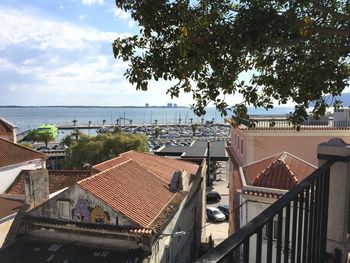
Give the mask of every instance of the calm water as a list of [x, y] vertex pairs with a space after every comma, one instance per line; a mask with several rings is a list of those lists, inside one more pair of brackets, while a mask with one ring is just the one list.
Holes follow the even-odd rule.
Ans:
[[[154, 123], [155, 119], [160, 123], [166, 123], [173, 124], [178, 123], [181, 118], [181, 124], [190, 123], [190, 117], [195, 122], [201, 123], [201, 117], [196, 116], [189, 108], [108, 108], [79, 108], [57, 107], [22, 107], [18, 108], [12, 107], [7, 108], [0, 108], [0, 116], [17, 125], [19, 132], [29, 129], [36, 128], [43, 124], [67, 125], [72, 124], [72, 120], [76, 119], [78, 124], [86, 124], [90, 121], [94, 124], [102, 124], [102, 120], [106, 120], [106, 124], [115, 124], [117, 119], [124, 118], [127, 120], [121, 120], [121, 124], [129, 124], [129, 118], [135, 124]], [[267, 112], [267, 111], [259, 109], [250, 109], [249, 114], [286, 114], [291, 111], [291, 108], [275, 108]], [[209, 121], [213, 120], [218, 123], [223, 123], [223, 117], [213, 108], [207, 108], [207, 114], [203, 117], [205, 121]]]

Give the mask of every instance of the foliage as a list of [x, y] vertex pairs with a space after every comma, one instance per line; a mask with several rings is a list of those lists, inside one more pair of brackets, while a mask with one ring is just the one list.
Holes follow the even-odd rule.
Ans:
[[148, 151], [147, 141], [145, 136], [138, 134], [126, 134], [121, 132], [116, 134], [106, 133], [108, 134], [99, 134], [95, 136], [81, 135], [79, 140], [73, 141], [72, 145], [67, 149], [64, 164], [65, 169], [84, 169], [88, 166], [92, 166], [96, 164], [115, 157], [119, 154], [131, 150], [144, 151]]
[[160, 129], [157, 125], [153, 130], [153, 134], [157, 139], [159, 137], [160, 133]]
[[[349, 72], [350, 3], [344, 0], [308, 0], [304, 1], [294, 0], [244, 0], [240, 1], [226, 0], [150, 0], [146, 1], [136, 0], [118, 0], [115, 5], [131, 13], [132, 18], [139, 22], [140, 35], [115, 39], [113, 46], [114, 57], [129, 61], [130, 65], [125, 74], [127, 79], [139, 90], [147, 90], [151, 79], [173, 80], [174, 85], [167, 91], [173, 97], [177, 97], [181, 91], [191, 94], [196, 102], [192, 107], [197, 115], [205, 114], [205, 108], [211, 101], [225, 115], [229, 106], [225, 100], [225, 96], [239, 93], [243, 95], [243, 102], [233, 107], [233, 114], [239, 117], [247, 117], [247, 106], [272, 108], [274, 103], [285, 104], [290, 101], [295, 102], [295, 111], [289, 115], [293, 124], [297, 124], [307, 117], [306, 110], [310, 101], [315, 101], [314, 116], [325, 114], [326, 107], [340, 104], [334, 98], [348, 86]], [[242, 74], [251, 75], [248, 82], [242, 81]]]
[[25, 140], [30, 140], [40, 142], [44, 142], [46, 146], [48, 146], [48, 142], [53, 141], [55, 139], [50, 132], [43, 131], [39, 132], [36, 130], [32, 130], [25, 138]]
[[64, 146], [70, 147], [73, 142], [72, 137], [71, 135], [68, 135], [63, 138], [62, 139], [60, 143], [63, 147]]
[[191, 124], [191, 127], [193, 134], [194, 137], [197, 130], [198, 126], [195, 122], [195, 124]]

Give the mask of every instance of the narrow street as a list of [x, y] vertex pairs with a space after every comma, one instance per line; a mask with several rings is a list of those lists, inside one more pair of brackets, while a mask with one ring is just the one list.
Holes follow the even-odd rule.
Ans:
[[[207, 192], [214, 191], [218, 192], [221, 196], [220, 202], [208, 202], [206, 207], [216, 207], [220, 205], [229, 205], [229, 199], [228, 176], [229, 174], [227, 162], [217, 162], [217, 169], [215, 170], [216, 174], [216, 180], [214, 180], [212, 186], [207, 186]], [[228, 237], [228, 233], [229, 223], [228, 221], [216, 223], [208, 220], [205, 227], [206, 234], [206, 238], [209, 239], [210, 234], [214, 242], [214, 246], [216, 246]]]

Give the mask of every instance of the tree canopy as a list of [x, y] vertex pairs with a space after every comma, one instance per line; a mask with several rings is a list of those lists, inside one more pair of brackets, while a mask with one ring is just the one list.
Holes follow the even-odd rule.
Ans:
[[[350, 27], [350, 5], [348, 1], [322, 0], [247, 0], [243, 1], [223, 0], [117, 0], [116, 5], [126, 11], [139, 23], [140, 33], [134, 36], [116, 39], [113, 44], [114, 57], [130, 62], [125, 74], [129, 81], [141, 90], [148, 90], [149, 80], [172, 80], [174, 84], [167, 92], [173, 97], [177, 97], [181, 91], [192, 94], [195, 103], [192, 108], [199, 115], [205, 113], [205, 108], [211, 101], [223, 114], [232, 105], [226, 100], [228, 95], [239, 93], [243, 95], [243, 102], [233, 106], [233, 113], [239, 117], [246, 117], [247, 106], [263, 107], [267, 109], [272, 108], [274, 104], [285, 104], [291, 101], [295, 103], [295, 111], [289, 115], [294, 124], [298, 124], [307, 116], [306, 109], [311, 101], [315, 102], [314, 112], [316, 116], [323, 115], [328, 106], [339, 106], [340, 101], [333, 99], [348, 86], [349, 75]], [[241, 77], [244, 72], [251, 77], [248, 81], [243, 81]]]
[[55, 139], [51, 133], [47, 131], [43, 132], [39, 132], [36, 130], [32, 130], [25, 138], [25, 140], [31, 140], [39, 142], [44, 142], [47, 147], [49, 145], [47, 144], [51, 141], [54, 141]]
[[85, 169], [89, 167], [115, 157], [119, 154], [131, 150], [143, 151], [148, 151], [148, 147], [146, 137], [140, 134], [126, 134], [121, 132], [116, 134], [107, 133], [105, 134], [99, 134], [95, 136], [81, 135], [79, 139], [71, 142], [71, 146], [67, 150], [63, 166], [67, 169]]

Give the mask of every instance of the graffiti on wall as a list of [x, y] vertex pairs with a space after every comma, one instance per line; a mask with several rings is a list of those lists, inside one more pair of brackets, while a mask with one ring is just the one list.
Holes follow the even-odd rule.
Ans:
[[79, 199], [75, 207], [73, 214], [73, 220], [76, 221], [85, 222], [90, 223], [91, 221], [90, 213], [87, 205], [85, 200], [81, 199]]
[[91, 222], [94, 223], [105, 224], [109, 224], [110, 222], [108, 213], [107, 213], [98, 205], [97, 204], [93, 210], [92, 209], [91, 216]]
[[83, 222], [88, 223], [109, 224], [110, 224], [110, 216], [108, 212], [104, 211], [101, 205], [94, 202], [91, 202], [91, 200], [80, 198], [77, 202], [73, 210], [72, 211], [73, 217], [73, 221]]

